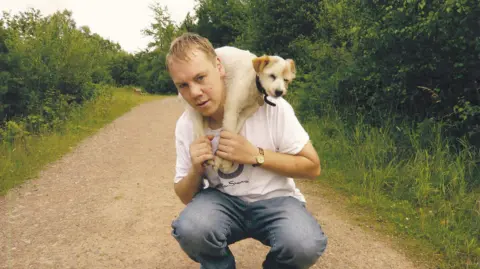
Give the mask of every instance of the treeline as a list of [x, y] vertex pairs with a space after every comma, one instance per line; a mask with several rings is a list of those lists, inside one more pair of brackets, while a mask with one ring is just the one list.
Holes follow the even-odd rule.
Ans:
[[36, 133], [54, 128], [67, 120], [68, 112], [102, 93], [100, 85], [113, 85], [120, 86], [131, 85], [139, 86], [150, 92], [166, 93], [174, 90], [162, 76], [160, 60], [154, 49], [143, 51], [134, 55], [125, 52], [118, 44], [93, 33], [85, 26], [77, 26], [70, 11], [57, 12], [49, 16], [43, 16], [39, 10], [30, 9], [14, 15], [4, 12], [0, 20], [0, 140], [12, 139], [20, 132]]
[[190, 14], [178, 25], [174, 24], [166, 8], [157, 3], [150, 6], [154, 13], [153, 21], [143, 32], [154, 40], [147, 49], [135, 54], [126, 53], [119, 45], [90, 32], [88, 27], [77, 27], [69, 11], [59, 12], [44, 18], [38, 11], [30, 10], [14, 16], [5, 13], [0, 22], [0, 118], [4, 120], [19, 115], [52, 122], [49, 114], [63, 109], [51, 106], [79, 103], [95, 95], [94, 85], [100, 83], [114, 84], [119, 86], [136, 85], [152, 93], [174, 93], [175, 89], [164, 67], [165, 54], [172, 39], [184, 31], [196, 32], [209, 38], [215, 46], [232, 45], [247, 49], [258, 54], [274, 54], [295, 58], [300, 75], [293, 85], [291, 94], [297, 98], [299, 115], [304, 119], [321, 115], [332, 106], [341, 110], [346, 118], [356, 120], [359, 115], [367, 122], [374, 125], [382, 125], [387, 117], [398, 122], [428, 123], [434, 121], [443, 123], [445, 134], [455, 142], [457, 138], [465, 137], [472, 145], [480, 146], [480, 31], [477, 19], [480, 15], [480, 4], [473, 0], [431, 1], [399, 1], [267, 0], [197, 0], [194, 14]]
[[341, 0], [314, 0], [310, 1], [294, 0], [229, 0], [223, 1], [199, 0], [193, 18], [187, 17], [180, 28], [196, 32], [209, 38], [215, 46], [233, 45], [250, 50], [258, 54], [269, 53], [294, 58], [298, 63], [301, 75], [292, 89], [301, 93], [299, 109], [303, 117], [322, 114], [327, 104], [340, 108], [348, 116], [354, 118], [360, 114], [369, 123], [381, 125], [387, 115], [399, 121], [423, 122], [428, 121], [442, 121], [445, 125], [446, 134], [454, 138], [465, 137], [480, 147], [480, 31], [480, 5], [478, 1], [470, 0], [434, 1], [393, 1], [373, 0], [363, 1]]
[[152, 24], [143, 31], [154, 38], [148, 49], [132, 55], [123, 51], [119, 45], [91, 32], [87, 26], [78, 27], [67, 10], [45, 17], [34, 9], [12, 16], [6, 12], [0, 20], [0, 118], [2, 122], [17, 117], [29, 118], [29, 126], [47, 125], [62, 117], [63, 108], [95, 96], [95, 84], [137, 85], [152, 93], [176, 92], [164, 68], [164, 60], [170, 41], [181, 32], [188, 31], [196, 32], [209, 38], [215, 46], [232, 45], [247, 49], [259, 54], [269, 53], [296, 59], [300, 75], [292, 88], [299, 102], [298, 111], [303, 118], [322, 115], [327, 107], [334, 106], [350, 119], [356, 119], [359, 114], [367, 123], [382, 125], [386, 115], [394, 120], [421, 123], [433, 121], [444, 123], [446, 135], [455, 139], [465, 136], [471, 144], [480, 145], [480, 28], [477, 19], [480, 15], [480, 4], [473, 0], [431, 1], [414, 1], [288, 0], [269, 1], [259, 0], [198, 0], [194, 14], [188, 14], [179, 26], [173, 23], [167, 9], [158, 4], [151, 5], [155, 16]]

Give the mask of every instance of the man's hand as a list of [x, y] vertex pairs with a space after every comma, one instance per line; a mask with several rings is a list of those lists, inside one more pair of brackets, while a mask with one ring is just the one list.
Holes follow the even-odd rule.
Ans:
[[174, 188], [175, 192], [180, 199], [184, 204], [188, 204], [199, 190], [202, 183], [202, 176], [205, 170], [203, 163], [206, 161], [214, 158], [212, 150], [211, 142], [210, 142], [213, 138], [213, 136], [205, 136], [197, 139], [191, 144], [189, 149], [191, 158], [192, 165], [187, 175], [179, 182], [174, 184]]
[[213, 160], [214, 156], [211, 144], [211, 141], [214, 137], [210, 135], [204, 137], [200, 137], [193, 142], [190, 146], [190, 152], [193, 169], [196, 174], [200, 175], [204, 173], [205, 169], [203, 163], [209, 160]]
[[256, 163], [255, 156], [259, 154], [258, 148], [253, 145], [247, 140], [242, 136], [231, 132], [225, 131], [221, 131], [218, 148], [216, 155], [224, 159], [238, 163], [245, 164], [252, 164]]

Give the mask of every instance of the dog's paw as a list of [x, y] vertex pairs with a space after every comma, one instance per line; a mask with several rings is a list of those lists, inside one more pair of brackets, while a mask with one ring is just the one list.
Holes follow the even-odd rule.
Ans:
[[220, 165], [220, 169], [223, 173], [228, 174], [234, 172], [234, 163], [232, 161], [226, 160], [222, 160], [221, 164]]
[[219, 170], [222, 164], [223, 159], [221, 157], [215, 156], [214, 160], [210, 160], [213, 162], [213, 169], [216, 173]]
[[208, 166], [214, 166], [214, 160], [207, 160], [206, 162], [205, 160], [205, 165]]

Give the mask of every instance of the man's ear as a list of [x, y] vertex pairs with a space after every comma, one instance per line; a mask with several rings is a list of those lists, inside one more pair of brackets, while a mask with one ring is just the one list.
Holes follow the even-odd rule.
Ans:
[[223, 77], [225, 74], [225, 69], [219, 57], [216, 57], [215, 63], [216, 62], [217, 69], [221, 77]]
[[261, 72], [268, 64], [271, 60], [269, 56], [265, 55], [262, 55], [264, 56], [254, 58], [252, 61], [253, 66], [254, 68], [257, 73]]

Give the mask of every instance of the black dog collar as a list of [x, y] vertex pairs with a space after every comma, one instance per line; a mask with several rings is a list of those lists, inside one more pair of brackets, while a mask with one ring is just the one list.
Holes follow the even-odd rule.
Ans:
[[264, 101], [268, 104], [272, 106], [276, 106], [277, 105], [273, 103], [267, 99], [268, 96], [265, 89], [264, 88], [261, 84], [260, 79], [259, 81], [259, 77], [257, 74], [256, 79], [256, 85], [259, 92], [264, 95]]

